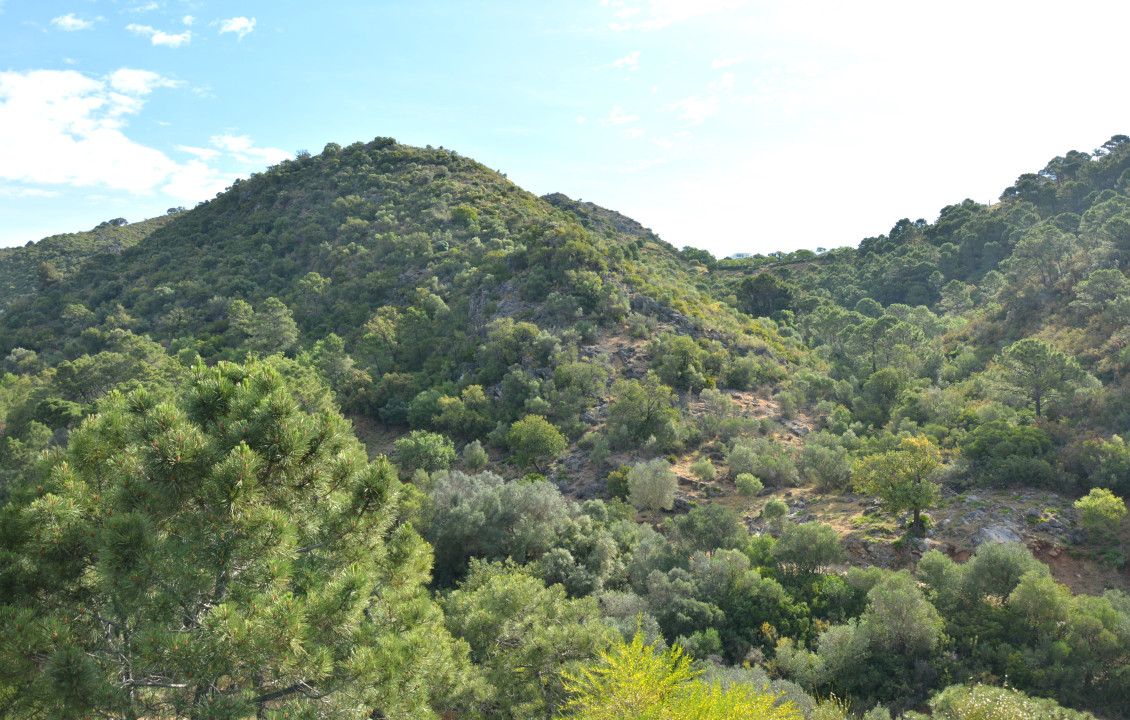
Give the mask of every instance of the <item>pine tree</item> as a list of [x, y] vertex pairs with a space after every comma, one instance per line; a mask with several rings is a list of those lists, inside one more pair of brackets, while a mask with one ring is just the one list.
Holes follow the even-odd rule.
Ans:
[[0, 562], [0, 715], [7, 717], [354, 717], [387, 716], [422, 718], [459, 704], [468, 686], [465, 643], [453, 642], [425, 588], [431, 560], [429, 549], [409, 526], [395, 526], [397, 472], [383, 457], [370, 464], [344, 419], [332, 412], [313, 417], [301, 411], [269, 364], [225, 364], [209, 369], [199, 364], [181, 402], [159, 402], [147, 391], [112, 396], [72, 437], [68, 451], [49, 466], [41, 483], [2, 511]]

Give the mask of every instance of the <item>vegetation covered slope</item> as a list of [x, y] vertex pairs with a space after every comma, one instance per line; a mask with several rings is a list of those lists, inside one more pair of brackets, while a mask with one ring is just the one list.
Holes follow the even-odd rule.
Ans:
[[[9, 518], [0, 537], [0, 578], [14, 603], [0, 610], [0, 647], [13, 674], [0, 677], [0, 699], [14, 712], [92, 711], [91, 696], [59, 693], [95, 634], [88, 627], [54, 637], [61, 603], [105, 597], [165, 632], [139, 648], [156, 691], [92, 668], [85, 677], [126, 707], [197, 707], [212, 697], [244, 715], [271, 713], [281, 691], [302, 680], [292, 709], [314, 713], [322, 686], [366, 698], [351, 709], [361, 716], [427, 697], [419, 715], [526, 718], [610, 712], [602, 703], [659, 682], [682, 688], [652, 709], [786, 698], [805, 717], [843, 718], [847, 709], [812, 697], [844, 696], [873, 720], [915, 708], [964, 717], [995, 695], [991, 689], [946, 687], [969, 678], [1012, 685], [1070, 706], [1122, 717], [1130, 672], [1130, 609], [1122, 580], [1100, 595], [1074, 595], [1020, 542], [1032, 527], [1053, 529], [1054, 549], [1125, 565], [1117, 534], [1130, 476], [1118, 335], [1128, 286], [1119, 253], [1130, 145], [1118, 136], [1096, 155], [1071, 154], [1007, 191], [999, 205], [947, 207], [937, 223], [905, 222], [854, 249], [719, 262], [693, 247], [676, 251], [630, 218], [558, 195], [538, 199], [456, 152], [405, 147], [385, 137], [281, 163], [169, 222], [131, 250], [94, 255], [81, 268], [14, 303], [0, 318], [1, 499]], [[325, 512], [345, 512], [345, 489], [386, 492], [355, 480], [356, 454], [341, 455], [313, 480], [275, 488], [275, 477], [310, 438], [284, 418], [293, 411], [331, 417], [342, 408], [390, 457], [374, 461], [390, 496], [362, 563], [347, 579], [338, 564], [367, 549], [322, 546], [317, 509], [258, 587], [231, 595], [231, 609], [249, 624], [253, 664], [192, 663], [176, 654], [184, 619], [168, 609], [185, 594], [229, 593], [227, 583], [172, 585], [156, 571], [131, 572], [146, 556], [135, 543], [197, 542], [169, 537], [168, 493], [185, 500], [177, 520], [201, 529], [194, 556], [220, 569], [259, 533], [242, 524], [329, 482]], [[1024, 488], [1068, 497], [1002, 521], [964, 564], [943, 553], [929, 510], [990, 488]], [[850, 568], [839, 537], [789, 494], [796, 489], [858, 499], [903, 536]], [[254, 619], [266, 592], [297, 597], [309, 628], [334, 607], [349, 615], [341, 641], [319, 644], [317, 674], [271, 638], [300, 638], [299, 626]], [[435, 627], [441, 670], [405, 688], [418, 647], [391, 647], [377, 619], [412, 615]], [[214, 537], [208, 508], [223, 501], [218, 450], [240, 446], [260, 455], [248, 492], [229, 487], [235, 528]], [[274, 398], [254, 422], [243, 422], [252, 406], [204, 409], [180, 390], [212, 372], [235, 374], [191, 391], [219, 403], [243, 377], [272, 377], [254, 386]], [[189, 435], [209, 449], [192, 468], [208, 497], [175, 490]], [[701, 662], [698, 682], [663, 648], [676, 642]], [[351, 632], [368, 642], [369, 665], [343, 654]], [[139, 519], [137, 534], [95, 511], [104, 506]], [[196, 646], [216, 655], [236, 641], [206, 633]], [[1060, 712], [1052, 703], [1016, 695], [1009, 707]], [[91, 501], [87, 488], [101, 481], [116, 489], [111, 500]], [[80, 532], [64, 509], [93, 502]], [[27, 613], [31, 596], [49, 591], [60, 600]], [[321, 546], [326, 573], [304, 570]], [[124, 566], [131, 596], [111, 583]], [[607, 675], [626, 664], [652, 671]], [[710, 686], [746, 688], [723, 698]]]
[[0, 308], [4, 308], [16, 299], [57, 282], [77, 269], [91, 256], [102, 252], [116, 253], [135, 245], [169, 220], [170, 216], [161, 216], [130, 224], [121, 218], [103, 222], [90, 231], [57, 235], [17, 248], [0, 248]]

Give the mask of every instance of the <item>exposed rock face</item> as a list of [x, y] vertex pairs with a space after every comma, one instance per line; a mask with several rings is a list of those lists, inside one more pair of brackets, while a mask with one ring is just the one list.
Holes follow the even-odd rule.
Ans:
[[996, 525], [982, 528], [977, 534], [974, 542], [978, 546], [988, 543], [1000, 544], [1010, 542], [1023, 543], [1024, 539], [1012, 528], [1005, 525]]

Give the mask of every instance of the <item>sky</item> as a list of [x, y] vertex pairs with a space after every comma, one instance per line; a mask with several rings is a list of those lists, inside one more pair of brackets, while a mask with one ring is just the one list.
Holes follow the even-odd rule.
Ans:
[[850, 245], [887, 231], [901, 218], [934, 220], [943, 207], [969, 198], [990, 204], [1019, 176], [1070, 150], [1093, 151], [1114, 134], [1130, 134], [1130, 93], [1126, 93], [1124, 35], [1130, 4], [1113, 2], [837, 0], [497, 0], [356, 0], [319, 2], [158, 0], [0, 0], [0, 246], [20, 245], [52, 234], [84, 230], [118, 216], [134, 221], [210, 199], [234, 181], [304, 151], [388, 136], [408, 144], [442, 146], [478, 160], [535, 194], [561, 192], [632, 216], [674, 245], [706, 248], [718, 256]]

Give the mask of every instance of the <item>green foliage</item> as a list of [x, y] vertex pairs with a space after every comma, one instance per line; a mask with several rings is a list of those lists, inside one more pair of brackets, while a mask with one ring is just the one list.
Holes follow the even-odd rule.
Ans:
[[798, 575], [814, 575], [820, 568], [844, 561], [846, 554], [833, 527], [822, 523], [809, 522], [800, 524], [789, 524], [782, 530], [772, 550], [772, 556], [778, 565], [788, 572]]
[[916, 533], [922, 533], [921, 511], [937, 503], [938, 485], [928, 479], [933, 472], [941, 466], [941, 452], [926, 436], [901, 439], [897, 449], [864, 457], [857, 461], [852, 472], [856, 488], [860, 491], [880, 497], [889, 512], [913, 511], [912, 527]]
[[539, 415], [529, 415], [512, 424], [507, 439], [519, 462], [526, 467], [531, 465], [540, 471], [542, 462], [551, 462], [561, 455], [567, 447], [567, 441], [555, 426]]
[[788, 512], [788, 508], [787, 504], [780, 500], [776, 499], [771, 499], [765, 503], [762, 513], [764, 518], [771, 521], [777, 520], [785, 516]]
[[641, 720], [655, 718], [697, 720], [740, 718], [755, 718], [767, 720], [799, 720], [802, 716], [791, 703], [776, 704], [777, 696], [751, 686], [733, 685], [726, 689], [698, 681], [687, 656], [678, 647], [661, 652], [653, 645], [647, 645], [638, 633], [630, 644], [618, 643], [602, 654], [599, 664], [565, 676], [566, 686], [572, 696], [567, 706], [572, 716], [585, 720]]
[[438, 434], [414, 429], [408, 436], [398, 439], [394, 444], [392, 458], [403, 475], [410, 475], [418, 468], [430, 473], [447, 469], [454, 462], [456, 455], [454, 445], [450, 439]]
[[702, 458], [691, 464], [689, 468], [692, 474], [702, 482], [712, 482], [716, 476], [716, 470], [709, 458]]
[[875, 651], [908, 656], [927, 656], [942, 639], [943, 621], [937, 610], [928, 602], [912, 576], [906, 570], [887, 576], [867, 593], [868, 605], [860, 620], [861, 631], [865, 633]]
[[627, 500], [630, 493], [630, 487], [628, 479], [631, 467], [626, 465], [621, 465], [618, 469], [609, 473], [606, 479], [606, 490], [611, 497], [623, 500]]
[[1089, 531], [1103, 535], [1110, 535], [1115, 532], [1121, 519], [1126, 516], [1127, 510], [1124, 500], [1105, 488], [1093, 488], [1086, 496], [1076, 501], [1075, 506], [1080, 512], [1082, 525]]
[[644, 510], [652, 512], [660, 510], [670, 510], [673, 505], [674, 497], [677, 486], [677, 477], [665, 460], [657, 458], [647, 462], [636, 463], [628, 473], [627, 479], [629, 490], [628, 499], [637, 510]]
[[542, 480], [530, 482], [507, 482], [489, 471], [469, 476], [456, 470], [438, 473], [433, 480], [431, 518], [424, 535], [434, 548], [436, 582], [446, 587], [461, 578], [469, 559], [503, 560], [510, 558], [523, 563], [536, 560], [553, 548], [559, 534], [567, 528], [576, 509], [568, 504], [554, 485]]
[[964, 581], [966, 593], [974, 597], [993, 596], [1004, 599], [1008, 597], [1026, 574], [1033, 573], [1046, 576], [1051, 574], [1048, 567], [1033, 557], [1027, 547], [1018, 543], [1007, 543], [997, 544], [987, 543], [980, 546], [965, 568]]
[[709, 552], [719, 549], [740, 549], [748, 544], [748, 532], [740, 515], [733, 509], [721, 504], [708, 503], [696, 506], [683, 516], [669, 521], [673, 540], [678, 547], [688, 553], [699, 551]]
[[[18, 691], [5, 712], [18, 716], [78, 716], [90, 713], [134, 717], [208, 714], [218, 707], [227, 717], [250, 717], [261, 711], [352, 714], [358, 702], [385, 713], [419, 717], [458, 706], [466, 685], [465, 648], [452, 642], [422, 585], [427, 576], [428, 549], [409, 527], [393, 528], [397, 481], [392, 466], [383, 457], [371, 464], [339, 415], [301, 413], [274, 369], [256, 363], [197, 368], [178, 403], [162, 402], [146, 391], [110, 396], [73, 436], [66, 455], [54, 458], [38, 489], [5, 509], [0, 634], [4, 636], [2, 685]], [[418, 682], [404, 685], [402, 672], [412, 673]]]
[[449, 630], [470, 644], [470, 658], [484, 670], [486, 679], [494, 689], [491, 702], [481, 710], [490, 717], [508, 718], [552, 717], [566, 702], [566, 685], [562, 678], [570, 672], [578, 672], [608, 646], [611, 632], [598, 621], [596, 602], [590, 598], [570, 600], [558, 584], [548, 588], [538, 579], [515, 566], [474, 562], [466, 580], [443, 601]]
[[1046, 406], [1055, 403], [1079, 388], [1098, 384], [1096, 380], [1082, 369], [1074, 359], [1045, 341], [1026, 337], [1007, 348], [998, 356], [997, 361], [1001, 369], [1001, 379], [1006, 391], [1032, 405], [1037, 417], [1041, 417]]
[[1053, 447], [1051, 439], [1043, 428], [1034, 426], [1017, 426], [1002, 420], [996, 420], [979, 426], [967, 435], [962, 453], [973, 462], [975, 471], [984, 479], [986, 485], [1004, 486], [1029, 485], [1049, 485], [1054, 479], [1054, 472], [1051, 465]]
[[489, 456], [479, 440], [475, 440], [463, 447], [462, 456], [465, 469], [472, 474], [484, 469], [489, 461]]
[[1094, 716], [1087, 712], [1080, 712], [1062, 707], [1056, 702], [1043, 698], [1033, 698], [1013, 688], [1002, 688], [978, 684], [973, 686], [955, 685], [949, 686], [932, 698], [929, 704], [935, 718], [942, 720], [1025, 720], [1030, 717], [1042, 720], [1093, 720]]
[[764, 487], [763, 483], [754, 475], [747, 473], [740, 473], [735, 479], [735, 483], [739, 495], [746, 497], [751, 497], [759, 493]]
[[644, 380], [617, 380], [612, 387], [613, 401], [608, 410], [608, 424], [610, 435], [616, 445], [624, 446], [632, 442], [645, 442], [652, 438], [661, 448], [675, 440], [677, 432], [676, 427], [679, 415], [673, 406], [675, 399], [674, 392], [653, 373], [648, 373]]

